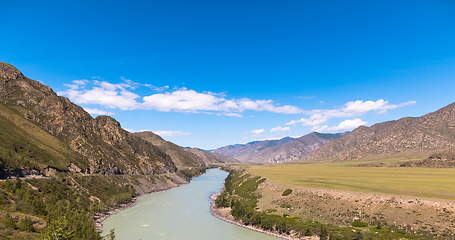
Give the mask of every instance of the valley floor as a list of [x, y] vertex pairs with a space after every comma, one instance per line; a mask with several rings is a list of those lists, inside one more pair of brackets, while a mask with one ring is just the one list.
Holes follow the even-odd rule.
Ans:
[[[351, 226], [354, 221], [359, 221], [367, 223], [371, 226], [379, 225], [389, 225], [410, 233], [417, 233], [427, 235], [441, 239], [455, 239], [455, 200], [455, 169], [400, 168], [378, 167], [358, 167], [336, 164], [296, 164], [292, 165], [250, 166], [246, 170], [253, 175], [264, 177], [268, 179], [259, 186], [257, 191], [261, 197], [258, 202], [259, 209], [265, 211], [272, 211], [279, 215], [295, 216], [305, 220], [315, 220], [320, 222], [342, 226]], [[291, 189], [292, 193], [287, 196], [282, 196], [285, 189]]]
[[395, 167], [362, 167], [352, 166], [348, 163], [328, 163], [326, 164], [286, 164], [274, 165], [252, 166], [248, 167], [248, 171], [252, 174], [265, 177], [272, 181], [277, 183], [301, 187], [309, 187], [371, 193], [378, 193], [402, 196], [407, 196], [423, 198], [438, 199], [455, 200], [455, 168], [417, 168]]

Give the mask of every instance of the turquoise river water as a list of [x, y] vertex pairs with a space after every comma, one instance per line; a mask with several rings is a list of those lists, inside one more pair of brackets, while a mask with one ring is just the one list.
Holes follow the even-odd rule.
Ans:
[[206, 173], [201, 176], [194, 178], [191, 183], [179, 187], [164, 191], [149, 194], [139, 197], [135, 206], [123, 210], [107, 218], [103, 223], [103, 232], [107, 233], [110, 229], [115, 228], [116, 240], [277, 240], [278, 238], [243, 228], [223, 221], [211, 215], [210, 210], [210, 196], [220, 191], [227, 176], [227, 172], [217, 169], [209, 169]]

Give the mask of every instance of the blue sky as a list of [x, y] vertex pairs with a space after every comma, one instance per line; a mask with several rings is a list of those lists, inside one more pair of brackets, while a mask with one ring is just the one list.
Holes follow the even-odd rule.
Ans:
[[229, 144], [290, 136], [300, 136], [312, 131], [339, 132], [350, 130], [359, 125], [367, 125], [408, 116], [418, 116], [438, 109], [454, 101], [455, 79], [455, 3], [448, 1], [301, 1], [167, 1], [8, 1], [2, 4], [2, 20], [0, 24], [0, 60], [13, 64], [33, 79], [39, 80], [93, 113], [107, 113], [119, 120], [123, 127], [131, 131], [154, 130], [167, 139], [184, 146], [194, 146], [209, 149]]

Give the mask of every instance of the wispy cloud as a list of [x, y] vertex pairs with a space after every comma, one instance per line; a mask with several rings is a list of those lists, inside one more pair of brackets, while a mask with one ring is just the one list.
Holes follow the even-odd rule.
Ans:
[[133, 91], [140, 85], [129, 79], [122, 77], [122, 83], [111, 83], [106, 81], [94, 80], [77, 80], [65, 85], [67, 89], [58, 93], [61, 95], [66, 96], [78, 104], [93, 104], [102, 106], [108, 108], [126, 110], [132, 110], [136, 109], [151, 110], [170, 112], [210, 113], [218, 115], [240, 117], [242, 112], [247, 111], [261, 111], [284, 114], [294, 114], [301, 113], [304, 111], [296, 106], [288, 105], [281, 105], [277, 104], [272, 100], [256, 100], [248, 98], [228, 98], [225, 94], [221, 94], [210, 92], [199, 92], [194, 90], [183, 88], [170, 90], [168, 86], [158, 88], [148, 84], [141, 84], [160, 92], [141, 97]]
[[263, 129], [254, 129], [256, 130], [252, 130], [251, 133], [251, 134], [256, 135], [262, 134], [265, 130]]
[[90, 114], [95, 115], [114, 115], [114, 113], [105, 111], [100, 109], [92, 108], [84, 108], [84, 110]]
[[158, 135], [162, 137], [182, 136], [192, 135], [191, 134], [190, 132], [179, 131], [171, 130], [157, 130], [155, 131], [151, 131]]
[[329, 126], [326, 125], [320, 126], [319, 125], [317, 129], [314, 130], [323, 132], [326, 131], [335, 131], [350, 130], [366, 124], [368, 123], [359, 118], [354, 118], [356, 119], [351, 119], [345, 120], [339, 123], [338, 125], [329, 127]]
[[277, 132], [290, 131], [290, 127], [286, 127], [278, 126], [276, 127], [275, 127], [271, 129], [270, 128], [270, 132]]
[[390, 110], [415, 104], [415, 101], [410, 101], [397, 104], [392, 104], [382, 98], [375, 101], [369, 100], [359, 100], [347, 102], [343, 107], [335, 109], [318, 109], [304, 112], [308, 117], [301, 118], [297, 120], [293, 120], [286, 123], [286, 125], [290, 126], [298, 124], [311, 127], [314, 130], [323, 130], [327, 131], [348, 130], [367, 123], [358, 118], [344, 121], [339, 124], [340, 125], [330, 127], [324, 124], [334, 118], [348, 118], [357, 116], [361, 116], [369, 112], [374, 112], [382, 114]]
[[162, 137], [182, 136], [185, 136], [192, 135], [192, 133], [183, 131], [173, 130], [147, 130], [149, 129], [136, 130], [125, 128], [127, 131], [135, 133], [140, 132], [152, 132]]

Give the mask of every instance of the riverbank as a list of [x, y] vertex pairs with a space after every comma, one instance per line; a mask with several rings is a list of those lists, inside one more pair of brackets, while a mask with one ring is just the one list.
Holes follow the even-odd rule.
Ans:
[[138, 197], [134, 197], [128, 202], [120, 205], [115, 208], [109, 210], [104, 212], [102, 212], [95, 214], [94, 218], [96, 229], [100, 234], [102, 231], [103, 223], [102, 223], [105, 219], [114, 214], [115, 214], [124, 209], [132, 207], [136, 204], [137, 198]]
[[230, 208], [216, 208], [215, 203], [216, 198], [221, 194], [219, 192], [218, 194], [214, 194], [210, 196], [211, 201], [210, 205], [211, 203], [210, 211], [213, 216], [223, 221], [254, 231], [262, 233], [279, 238], [289, 240], [319, 240], [319, 237], [315, 236], [299, 238], [296, 238], [288, 235], [280, 234], [275, 232], [263, 230], [263, 229], [249, 225], [246, 225], [240, 222], [241, 221], [236, 221], [230, 214]]

